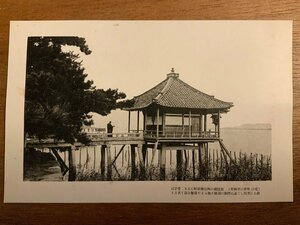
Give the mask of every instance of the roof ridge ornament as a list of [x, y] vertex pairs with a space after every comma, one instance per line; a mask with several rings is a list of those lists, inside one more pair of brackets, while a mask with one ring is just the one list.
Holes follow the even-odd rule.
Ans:
[[177, 73], [175, 73], [175, 69], [173, 68], [171, 68], [171, 73], [167, 74], [167, 78], [173, 77], [174, 78], [178, 78], [179, 76], [179, 74]]

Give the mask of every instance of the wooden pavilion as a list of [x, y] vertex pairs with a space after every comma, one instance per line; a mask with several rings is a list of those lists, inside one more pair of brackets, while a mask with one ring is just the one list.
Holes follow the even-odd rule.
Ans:
[[[143, 156], [148, 146], [149, 147], [160, 150], [159, 161], [161, 169], [162, 177], [164, 177], [164, 167], [166, 150], [177, 150], [177, 165], [182, 161], [182, 154], [184, 150], [195, 149], [195, 145], [199, 147], [199, 153], [203, 153], [207, 155], [208, 147], [208, 143], [219, 142], [225, 158], [230, 157], [230, 155], [222, 142], [220, 130], [221, 114], [229, 112], [229, 108], [233, 107], [233, 103], [220, 100], [211, 95], [206, 94], [196, 89], [179, 79], [179, 74], [172, 68], [171, 73], [167, 74], [167, 78], [154, 87], [140, 95], [134, 97], [134, 103], [132, 107], [124, 109], [128, 111], [128, 132], [143, 132], [144, 139], [145, 143], [143, 147]], [[136, 130], [131, 130], [131, 112], [137, 111], [137, 125]], [[143, 129], [140, 128], [140, 111], [143, 115]]]
[[[211, 95], [206, 94], [192, 87], [179, 79], [179, 74], [174, 72], [173, 68], [171, 73], [167, 74], [167, 78], [154, 87], [139, 96], [134, 97], [134, 104], [132, 107], [124, 109], [129, 112], [128, 125], [128, 132], [133, 131], [139, 132], [143, 130], [145, 139], [150, 140], [157, 140], [162, 141], [178, 139], [183, 140], [211, 139], [220, 138], [220, 121], [222, 113], [227, 113], [233, 105], [233, 103], [220, 100]], [[131, 111], [137, 111], [137, 130], [131, 130]], [[140, 113], [142, 111], [144, 118], [143, 125], [143, 129], [141, 130], [139, 125]], [[208, 129], [208, 119], [211, 119], [214, 129]]]

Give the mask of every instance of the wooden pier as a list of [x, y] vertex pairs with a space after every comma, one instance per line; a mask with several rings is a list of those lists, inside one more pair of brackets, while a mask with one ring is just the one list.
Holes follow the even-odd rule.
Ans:
[[[177, 180], [182, 180], [183, 174], [182, 170], [184, 158], [187, 159], [186, 150], [198, 151], [199, 158], [198, 164], [205, 165], [208, 161], [208, 145], [215, 142], [219, 142], [222, 155], [227, 165], [233, 161], [221, 138], [220, 129], [221, 114], [227, 113], [234, 104], [217, 99], [213, 95], [208, 95], [190, 86], [179, 79], [179, 75], [172, 69], [171, 73], [167, 74], [167, 78], [153, 88], [138, 96], [134, 97], [134, 105], [129, 108], [125, 108], [128, 112], [128, 133], [104, 133], [94, 134], [89, 136], [92, 146], [101, 146], [101, 174], [105, 180], [111, 180], [114, 164], [126, 145], [130, 146], [131, 162], [131, 180], [136, 180], [136, 157], [138, 157], [140, 168], [140, 173], [139, 180], [145, 180], [146, 162], [145, 162], [147, 151], [151, 148], [153, 155], [151, 160], [150, 167], [154, 162], [154, 156], [158, 154], [158, 163], [160, 170], [160, 180], [165, 180], [166, 158], [166, 152], [176, 150], [176, 154]], [[26, 148], [39, 148], [68, 149], [69, 153], [69, 165], [68, 169], [72, 175], [70, 180], [75, 180], [76, 176], [76, 171], [73, 152], [83, 144], [79, 143], [70, 144], [60, 141], [37, 141], [27, 141]], [[113, 160], [111, 157], [111, 152], [112, 146], [121, 145], [120, 150]], [[136, 129], [131, 130], [131, 122], [134, 112], [136, 112]], [[140, 124], [141, 112], [143, 115], [143, 127], [140, 129]], [[199, 165], [199, 174], [206, 174]], [[193, 156], [193, 166], [197, 159]]]

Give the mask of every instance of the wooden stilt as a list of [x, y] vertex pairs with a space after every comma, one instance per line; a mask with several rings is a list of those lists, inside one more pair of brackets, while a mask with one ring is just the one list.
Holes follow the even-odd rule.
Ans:
[[74, 145], [72, 145], [69, 149], [69, 174], [68, 181], [75, 181], [76, 179], [76, 165], [75, 150], [76, 150]]
[[193, 180], [195, 180], [195, 150], [192, 150], [192, 170]]
[[94, 147], [94, 161], [93, 168], [95, 171], [96, 165], [96, 147]]
[[176, 150], [176, 158], [177, 164], [176, 162], [177, 174], [177, 179], [178, 181], [182, 180], [183, 176], [182, 165], [183, 157], [182, 150]]
[[146, 173], [145, 168], [145, 162], [143, 157], [142, 146], [140, 143], [137, 147], [137, 149], [140, 165], [140, 180], [145, 180]]
[[130, 165], [130, 155], [129, 150], [130, 152], [129, 147], [128, 145], [127, 155], [128, 159], [128, 163], [127, 166], [129, 169]]
[[122, 153], [122, 168], [124, 165], [124, 151], [122, 151], [121, 155]]
[[82, 149], [80, 147], [79, 152], [79, 164], [81, 168], [82, 162], [81, 157], [82, 151]]
[[111, 180], [112, 178], [112, 169], [111, 154], [111, 145], [107, 145], [107, 180]]
[[159, 157], [160, 173], [160, 180], [165, 180], [166, 159], [166, 146], [164, 145], [163, 144], [159, 152]]
[[106, 157], [105, 158], [106, 153], [105, 155], [105, 150], [106, 146], [104, 145], [102, 145], [101, 148], [101, 160], [100, 165], [101, 175], [101, 179], [104, 180], [105, 178], [105, 159]]
[[212, 162], [212, 169], [214, 172], [215, 168], [215, 149], [213, 149], [213, 153]]
[[142, 156], [144, 165], [146, 166], [146, 161], [147, 147], [147, 143], [146, 143], [142, 145]]
[[89, 160], [89, 156], [88, 147], [84, 148], [86, 149], [86, 161], [85, 166], [86, 164], [86, 170], [88, 168]]
[[158, 145], [158, 141], [157, 141], [154, 146], [152, 153], [152, 158], [150, 164], [151, 167], [153, 164], [153, 163], [155, 156]]
[[203, 168], [202, 155], [203, 143], [198, 143], [198, 145], [199, 151], [198, 149], [199, 155], [198, 154], [199, 160], [199, 168], [198, 166], [199, 172], [199, 178], [201, 179], [203, 175]]
[[136, 176], [136, 165], [135, 160], [136, 156], [135, 149], [135, 145], [131, 145], [131, 180], [135, 180]]
[[209, 172], [209, 156], [208, 147], [208, 143], [206, 143], [204, 144], [205, 150], [205, 166], [206, 170], [205, 168], [206, 176], [206, 180], [208, 180]]

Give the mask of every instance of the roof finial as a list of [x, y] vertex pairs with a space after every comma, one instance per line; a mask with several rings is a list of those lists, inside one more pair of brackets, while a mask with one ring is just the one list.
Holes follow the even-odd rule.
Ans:
[[173, 68], [171, 68], [171, 73], [167, 74], [168, 79], [169, 77], [178, 78], [179, 74], [177, 73], [175, 73], [175, 69]]

